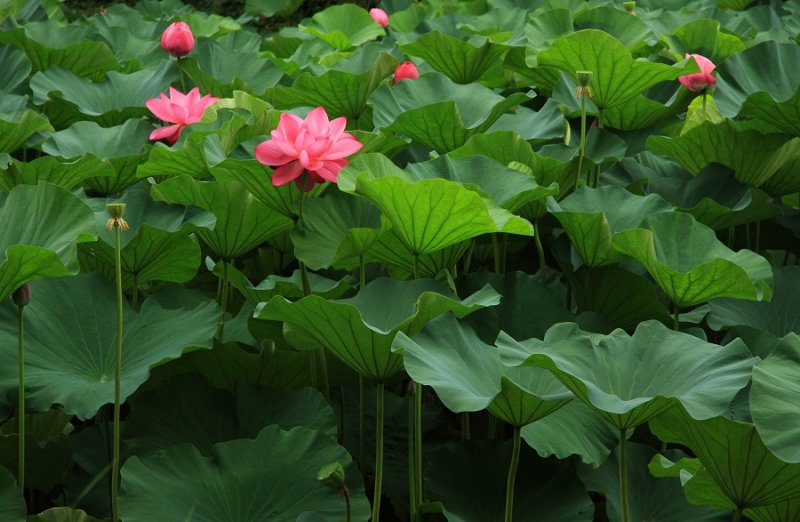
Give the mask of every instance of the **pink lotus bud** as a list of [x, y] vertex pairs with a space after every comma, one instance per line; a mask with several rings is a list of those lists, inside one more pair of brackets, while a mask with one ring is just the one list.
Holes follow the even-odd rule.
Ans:
[[387, 13], [383, 10], [379, 8], [372, 8], [369, 12], [370, 15], [376, 23], [380, 24], [384, 28], [388, 26], [389, 20]]
[[409, 61], [405, 61], [397, 66], [395, 72], [394, 71], [393, 83], [396, 84], [401, 80], [406, 79], [415, 79], [419, 78], [419, 73], [413, 62]]
[[12, 300], [15, 305], [19, 307], [23, 307], [30, 303], [31, 299], [31, 290], [30, 285], [26, 283], [17, 289], [12, 293]]
[[183, 21], [173, 23], [162, 33], [161, 40], [161, 46], [166, 52], [174, 56], [179, 57], [185, 56], [191, 52], [194, 46], [195, 41], [190, 27]]
[[686, 53], [685, 58], [693, 57], [700, 68], [701, 72], [697, 73], [680, 76], [678, 78], [679, 82], [685, 87], [691, 91], [695, 92], [706, 91], [712, 89], [716, 86], [716, 79], [711, 73], [715, 68], [715, 64], [703, 56], [698, 54], [690, 54]]

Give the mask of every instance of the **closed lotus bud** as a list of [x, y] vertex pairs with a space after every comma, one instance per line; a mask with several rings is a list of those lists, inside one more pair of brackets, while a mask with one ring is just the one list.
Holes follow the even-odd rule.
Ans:
[[397, 66], [393, 78], [393, 83], [396, 84], [401, 80], [406, 79], [415, 79], [419, 78], [419, 74], [417, 69], [413, 62], [409, 61], [405, 61]]
[[388, 26], [389, 20], [388, 14], [383, 10], [379, 8], [373, 8], [368, 11], [373, 20], [384, 28]]
[[190, 53], [194, 47], [195, 41], [193, 34], [189, 26], [183, 21], [173, 23], [162, 33], [161, 40], [161, 47], [168, 53], [177, 57], [181, 57]]
[[576, 92], [576, 97], [580, 99], [581, 98], [586, 95], [591, 98], [592, 94], [591, 88], [589, 86], [593, 75], [592, 71], [576, 71], [576, 77], [579, 85]]
[[110, 216], [106, 224], [106, 228], [109, 230], [113, 230], [117, 225], [123, 231], [128, 230], [129, 227], [127, 222], [123, 218], [126, 206], [126, 203], [110, 203], [106, 205], [107, 212]]
[[715, 64], [707, 58], [698, 54], [691, 54], [687, 53], [684, 58], [694, 58], [700, 69], [700, 73], [689, 74], [678, 77], [679, 82], [687, 89], [694, 92], [706, 92], [713, 89], [716, 85], [716, 78], [711, 74], [715, 68]]
[[342, 466], [339, 462], [333, 462], [322, 467], [319, 471], [316, 479], [324, 485], [338, 490], [345, 482], [345, 472]]
[[15, 305], [19, 307], [23, 307], [30, 303], [31, 299], [31, 290], [30, 285], [26, 283], [17, 289], [12, 293], [12, 300]]

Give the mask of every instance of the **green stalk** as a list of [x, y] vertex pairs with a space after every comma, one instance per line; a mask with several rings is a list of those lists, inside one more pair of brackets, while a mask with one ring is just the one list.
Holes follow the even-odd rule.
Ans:
[[585, 152], [586, 132], [586, 96], [585, 94], [581, 96], [581, 138], [579, 150], [579, 157], [578, 170], [575, 183], [574, 190], [578, 189], [581, 176], [582, 166]]
[[679, 309], [677, 305], [673, 305], [674, 307], [674, 319], [673, 330], [677, 332], [678, 331], [680, 331], [679, 313]]
[[363, 376], [359, 374], [359, 465], [363, 470], [365, 466], [364, 463], [365, 435], [365, 385]]
[[739, 522], [742, 520], [743, 514], [743, 510], [740, 506], [739, 508], [736, 508], [733, 512], [732, 518], [732, 522]]
[[21, 493], [24, 499], [25, 483], [25, 410], [25, 383], [24, 360], [24, 325], [23, 316], [24, 304], [19, 304], [18, 309], [18, 368], [19, 386], [18, 409], [17, 413], [18, 419], [18, 482]]
[[629, 522], [628, 488], [626, 454], [626, 429], [620, 428], [619, 437], [620, 442], [619, 447], [619, 459], [618, 457], [619, 471], [620, 506], [622, 517], [622, 522]]
[[465, 440], [471, 440], [471, 431], [470, 412], [464, 412], [460, 414], [461, 419], [462, 439]]
[[185, 81], [183, 68], [182, 63], [183, 57], [178, 57], [177, 59], [177, 63], [179, 71], [179, 76], [181, 87], [182, 92], [186, 95], [186, 85]]
[[521, 448], [521, 428], [518, 426], [514, 426], [513, 447], [507, 480], [505, 508], [505, 522], [512, 522], [513, 516], [513, 510], [515, 483]]
[[493, 250], [494, 264], [494, 269], [495, 273], [500, 274], [502, 273], [502, 264], [501, 255], [498, 238], [496, 233], [492, 233], [491, 236]]
[[228, 290], [228, 262], [224, 259], [222, 260], [223, 270], [223, 274], [221, 284], [220, 301], [221, 313], [217, 331], [217, 337], [220, 343], [223, 343], [224, 329], [227, 310], [228, 298], [229, 291]]
[[422, 400], [424, 387], [421, 383], [417, 383], [416, 388], [416, 393], [414, 399], [415, 408], [414, 425], [415, 435], [414, 439], [415, 445], [415, 467], [416, 477], [415, 481], [417, 490], [416, 493], [417, 503], [418, 501], [417, 511], [420, 522], [422, 519], [421, 506], [424, 500], [422, 461]]
[[546, 273], [546, 264], [545, 255], [542, 244], [541, 239], [539, 225], [539, 219], [537, 218], [534, 222], [534, 241], [536, 246], [539, 262], [539, 269], [538, 273], [540, 280], [544, 281]]
[[116, 281], [117, 299], [117, 325], [115, 371], [115, 397], [113, 418], [114, 428], [113, 438], [112, 481], [111, 501], [112, 507], [112, 521], [117, 522], [119, 518], [118, 495], [119, 488], [120, 452], [120, 422], [122, 343], [123, 319], [123, 304], [121, 260], [121, 232], [119, 224], [115, 224]]
[[383, 382], [379, 382], [376, 389], [376, 443], [375, 474], [375, 481], [373, 501], [373, 507], [372, 522], [379, 522], [382, 490], [383, 470], [384, 436], [384, 386]]
[[345, 499], [346, 505], [346, 522], [352, 522], [352, 513], [351, 500], [348, 488], [345, 486], [342, 493]]
[[[409, 488], [409, 502], [410, 520], [413, 522], [419, 522], [418, 504], [417, 500], [416, 475], [414, 444], [414, 399], [415, 391], [409, 396], [408, 421], [408, 466]], [[415, 385], [412, 380], [411, 385]]]

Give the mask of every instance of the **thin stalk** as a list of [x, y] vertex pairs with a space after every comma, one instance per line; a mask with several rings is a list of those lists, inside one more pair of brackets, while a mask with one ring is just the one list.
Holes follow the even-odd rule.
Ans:
[[186, 85], [185, 81], [183, 68], [182, 63], [183, 57], [178, 57], [177, 59], [177, 63], [179, 71], [179, 76], [181, 87], [181, 91], [186, 94]]
[[544, 280], [546, 273], [546, 262], [545, 255], [541, 239], [539, 224], [539, 219], [537, 218], [534, 222], [534, 240], [536, 247], [538, 256], [539, 264], [539, 269], [538, 273], [540, 280]]
[[138, 286], [138, 274], [134, 274], [134, 277], [132, 293], [132, 301], [131, 305], [134, 310], [137, 311], [139, 310], [138, 301], [139, 297]]
[[521, 448], [521, 428], [518, 426], [514, 426], [513, 447], [507, 480], [505, 508], [505, 522], [512, 522], [513, 516], [513, 510], [515, 483]]
[[628, 486], [627, 475], [626, 450], [626, 430], [622, 427], [619, 432], [619, 459], [618, 457], [619, 471], [620, 508], [622, 515], [622, 522], [629, 522]]
[[674, 308], [673, 315], [674, 319], [673, 328], [674, 331], [680, 331], [679, 310], [678, 306], [673, 304]]
[[112, 503], [112, 521], [117, 522], [119, 518], [118, 496], [119, 486], [120, 454], [120, 431], [121, 387], [122, 345], [123, 317], [123, 304], [121, 258], [121, 230], [119, 224], [115, 225], [116, 285], [117, 295], [117, 326], [115, 368], [115, 397], [113, 419], [114, 426], [113, 441], [111, 505]]
[[359, 465], [363, 470], [365, 467], [364, 461], [365, 439], [365, 385], [363, 376], [359, 374], [359, 457]]
[[352, 522], [352, 513], [351, 500], [348, 488], [345, 486], [343, 489], [342, 495], [344, 496], [346, 504], [346, 522]]
[[421, 506], [424, 500], [423, 482], [422, 457], [422, 402], [424, 387], [422, 383], [416, 383], [416, 393], [414, 399], [415, 409], [414, 414], [414, 425], [415, 435], [414, 439], [415, 445], [415, 465], [416, 479], [415, 481], [417, 489], [416, 496], [418, 504], [417, 511], [420, 520], [422, 519]]
[[419, 259], [418, 254], [414, 253], [413, 256], [413, 274], [414, 280], [420, 279], [419, 278]]
[[493, 252], [494, 262], [494, 269], [495, 273], [500, 274], [502, 273], [502, 261], [499, 243], [498, 238], [496, 233], [492, 233], [491, 236]]
[[707, 119], [707, 91], [704, 89], [702, 92], [702, 103], [703, 115], [704, 119]]
[[760, 249], [760, 238], [761, 232], [760, 221], [757, 221], [755, 225], [756, 229], [755, 234], [755, 250], [757, 253]]
[[487, 419], [487, 433], [488, 439], [493, 440], [497, 438], [496, 434], [497, 430], [497, 418], [489, 412]]
[[365, 287], [366, 283], [366, 276], [364, 258], [362, 254], [359, 258], [359, 291]]
[[746, 243], [747, 249], [752, 250], [751, 238], [750, 229], [750, 224], [746, 222], [745, 227], [745, 231]]
[[[414, 445], [414, 396], [415, 392], [412, 392], [409, 397], [408, 420], [408, 469], [409, 491], [409, 504], [410, 518], [412, 522], [418, 522], [419, 518], [417, 497], [416, 478], [416, 473]], [[411, 385], [415, 385], [412, 380]]]
[[586, 96], [585, 94], [581, 96], [581, 137], [579, 149], [579, 161], [574, 190], [578, 190], [579, 183], [581, 176], [582, 166], [585, 152], [586, 132]]
[[221, 313], [218, 325], [217, 336], [221, 344], [223, 342], [224, 330], [228, 301], [228, 262], [224, 259], [222, 260], [223, 268], [223, 274], [221, 284], [221, 297], [220, 301]]
[[743, 515], [743, 510], [740, 506], [733, 511], [732, 520], [732, 522], [741, 522]]
[[383, 469], [384, 437], [384, 385], [381, 381], [377, 386], [376, 391], [376, 444], [375, 475], [375, 481], [373, 501], [373, 509], [372, 522], [378, 522], [380, 515], [380, 508], [382, 491]]
[[475, 244], [474, 238], [473, 240], [471, 240], [466, 253], [465, 256], [463, 270], [463, 274], [466, 275], [469, 273], [470, 266]]
[[18, 365], [19, 391], [17, 417], [18, 415], [18, 482], [21, 494], [24, 498], [25, 486], [25, 437], [26, 433], [25, 426], [26, 421], [25, 416], [25, 383], [24, 360], [24, 323], [23, 316], [24, 304], [18, 306]]
[[465, 440], [471, 440], [471, 429], [470, 412], [464, 412], [460, 414], [461, 419], [462, 439]]

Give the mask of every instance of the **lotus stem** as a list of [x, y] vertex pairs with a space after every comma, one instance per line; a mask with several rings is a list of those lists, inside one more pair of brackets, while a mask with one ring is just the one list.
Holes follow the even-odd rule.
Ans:
[[376, 389], [376, 432], [375, 481], [373, 501], [373, 507], [372, 522], [379, 522], [382, 490], [383, 470], [384, 436], [384, 386], [383, 382], [379, 382]]
[[25, 404], [25, 382], [24, 359], [24, 323], [23, 316], [24, 304], [18, 304], [18, 376], [19, 380], [18, 397], [18, 409], [17, 413], [18, 421], [18, 482], [21, 493], [24, 499], [25, 485], [25, 455], [26, 451], [25, 446], [25, 425], [26, 421], [25, 416], [26, 409]]
[[111, 485], [112, 522], [118, 522], [120, 517], [118, 503], [120, 460], [120, 425], [121, 391], [122, 342], [123, 322], [123, 302], [121, 260], [121, 227], [118, 223], [114, 225], [115, 233], [116, 296], [117, 328], [115, 364], [115, 377], [113, 422], [114, 426], [113, 439], [113, 448]]
[[586, 96], [581, 96], [581, 128], [580, 135], [579, 158], [578, 169], [575, 183], [574, 190], [578, 189], [581, 176], [583, 160], [584, 159], [586, 138]]
[[732, 518], [732, 522], [741, 522], [743, 515], [743, 508], [739, 507], [737, 507], [733, 512]]
[[521, 428], [518, 426], [514, 426], [513, 443], [513, 447], [507, 480], [505, 508], [505, 522], [512, 522], [513, 518], [513, 510], [515, 483], [519, 461], [521, 446]]
[[365, 385], [363, 376], [361, 374], [358, 379], [359, 385], [359, 457], [358, 455], [359, 465], [363, 472], [364, 466], [365, 432]]
[[673, 313], [674, 315], [673, 330], [677, 332], [681, 330], [680, 329], [679, 308], [677, 304], [673, 304], [674, 308]]
[[352, 522], [352, 512], [351, 499], [349, 493], [349, 489], [345, 486], [342, 491], [342, 494], [345, 500], [346, 506], [346, 522]]
[[217, 332], [217, 337], [220, 343], [223, 343], [225, 321], [226, 317], [228, 301], [228, 262], [223, 259], [222, 262], [222, 269], [223, 273], [221, 281], [220, 302], [221, 312]]
[[410, 520], [413, 522], [419, 522], [420, 513], [418, 511], [416, 479], [415, 452], [414, 450], [415, 446], [414, 416], [415, 409], [414, 404], [415, 384], [412, 380], [409, 385], [410, 392], [409, 397], [408, 420], [408, 469], [409, 491], [409, 502]]
[[619, 433], [619, 438], [620, 442], [619, 447], [618, 461], [619, 467], [619, 479], [620, 501], [621, 518], [622, 522], [629, 522], [628, 489], [626, 454], [626, 431], [624, 428], [620, 428]]
[[179, 73], [179, 78], [182, 92], [185, 93], [187, 92], [183, 68], [183, 57], [177, 57], [177, 62]]
[[546, 271], [546, 262], [545, 255], [541, 239], [539, 224], [539, 218], [534, 220], [534, 241], [536, 246], [539, 263], [539, 279], [543, 282], [545, 281]]
[[463, 440], [471, 440], [471, 431], [470, 412], [464, 412], [460, 414], [461, 419], [462, 437]]
[[419, 255], [415, 252], [413, 255], [413, 274], [414, 280], [420, 279], [419, 278]]
[[494, 269], [495, 273], [500, 274], [502, 273], [502, 262], [499, 241], [496, 233], [492, 233], [491, 237], [493, 250], [494, 264]]
[[416, 477], [415, 481], [417, 490], [416, 495], [418, 505], [416, 510], [420, 521], [422, 520], [421, 506], [424, 500], [423, 481], [423, 469], [422, 448], [423, 444], [422, 435], [422, 409], [423, 405], [422, 401], [424, 386], [420, 383], [416, 383], [416, 387], [414, 399], [414, 431], [415, 435], [414, 440], [414, 445], [415, 469]]

